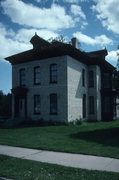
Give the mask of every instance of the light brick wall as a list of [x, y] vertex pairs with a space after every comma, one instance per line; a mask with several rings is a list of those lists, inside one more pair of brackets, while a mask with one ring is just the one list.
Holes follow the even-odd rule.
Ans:
[[[19, 71], [21, 68], [25, 68], [26, 72], [26, 86], [29, 90], [28, 89], [27, 100], [27, 110], [28, 118], [30, 118], [34, 120], [38, 120], [43, 119], [49, 121], [49, 120], [58, 121], [72, 121], [78, 119], [83, 118], [82, 109], [82, 102], [83, 94], [87, 95], [86, 96], [86, 120], [101, 120], [101, 97], [100, 93], [101, 85], [101, 76], [100, 67], [95, 65], [91, 66], [88, 66], [76, 60], [69, 56], [60, 56], [62, 57], [57, 57], [40, 60], [33, 61], [16, 65], [13, 65], [12, 71], [13, 75], [13, 79], [12, 84], [13, 88], [19, 86]], [[58, 115], [50, 115], [50, 106], [49, 101], [50, 103], [50, 99], [49, 95], [53, 93], [56, 93], [58, 96]], [[50, 64], [54, 64], [52, 63], [57, 63], [58, 79], [58, 83], [56, 84], [50, 84], [50, 77], [49, 70]], [[38, 93], [41, 97], [41, 115], [38, 115], [34, 114], [34, 95], [38, 95]], [[35, 66], [40, 66], [41, 70], [41, 85], [34, 85], [34, 67], [37, 67]], [[88, 109], [89, 105], [88, 103], [89, 97], [90, 96], [94, 96], [95, 100], [95, 111], [94, 115], [89, 115]], [[89, 88], [88, 83], [88, 74], [90, 70], [93, 70], [94, 72], [95, 79], [94, 88]], [[82, 69], [85, 69], [85, 85], [83, 88], [82, 83]], [[13, 113], [14, 111], [14, 101], [13, 103]]]
[[[67, 70], [66, 66], [67, 66], [66, 60], [66, 56], [61, 56], [63, 57], [56, 57], [47, 59], [32, 61], [33, 62], [24, 63], [16, 65], [13, 65], [13, 88], [19, 86], [19, 71], [21, 68], [25, 68], [26, 72], [26, 86], [29, 90], [27, 96], [27, 111], [28, 117], [34, 120], [38, 120], [42, 118], [45, 120], [65, 121], [67, 120], [67, 74], [66, 70]], [[57, 93], [58, 97], [58, 115], [50, 115], [49, 112], [50, 114], [49, 95], [52, 93]], [[56, 84], [50, 84], [50, 80], [49, 69], [50, 64], [52, 64], [55, 63], [57, 64], [58, 78], [58, 83]], [[35, 115], [34, 112], [34, 103], [33, 99], [35, 94], [39, 94], [41, 97], [41, 115]], [[37, 67], [35, 66], [40, 66], [41, 70], [41, 85], [34, 85], [34, 67]]]
[[[83, 94], [86, 94], [86, 98], [87, 100], [88, 92], [88, 78], [87, 80], [88, 67], [84, 64], [68, 56], [67, 59], [67, 73], [68, 91], [68, 121], [71, 121], [82, 118], [82, 100]], [[85, 69], [85, 87], [82, 86], [82, 69]], [[87, 110], [86, 113], [86, 118], [87, 120], [88, 112], [88, 104], [86, 103]]]

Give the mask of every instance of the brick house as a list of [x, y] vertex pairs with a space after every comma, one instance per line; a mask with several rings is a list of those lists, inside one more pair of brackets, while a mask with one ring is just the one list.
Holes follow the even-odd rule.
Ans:
[[106, 49], [88, 53], [80, 51], [77, 47], [77, 39], [75, 38], [72, 39], [72, 45], [60, 42], [50, 43], [35, 34], [30, 41], [33, 45], [33, 49], [24, 52], [5, 58], [8, 61], [12, 64], [12, 117], [15, 118], [38, 120], [42, 119], [46, 121], [52, 120], [53, 121], [67, 121], [69, 122], [78, 119], [91, 120], [95, 120], [99, 121], [104, 120], [112, 120], [114, 115], [114, 92], [112, 89], [112, 84], [111, 79], [114, 67], [105, 60], [105, 56], [108, 54]]

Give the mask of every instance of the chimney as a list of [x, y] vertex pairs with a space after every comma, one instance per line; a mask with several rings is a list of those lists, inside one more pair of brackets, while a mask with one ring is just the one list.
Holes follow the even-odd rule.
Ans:
[[78, 49], [79, 49], [79, 43], [78, 39], [74, 37], [74, 38], [71, 39], [71, 42], [72, 46]]

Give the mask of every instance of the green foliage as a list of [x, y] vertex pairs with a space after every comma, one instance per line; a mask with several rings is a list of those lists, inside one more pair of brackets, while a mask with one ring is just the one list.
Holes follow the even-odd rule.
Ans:
[[79, 168], [63, 167], [64, 166], [50, 164], [37, 162], [29, 160], [19, 159], [11, 157], [0, 155], [0, 176], [5, 177], [6, 177], [18, 180], [118, 180], [119, 178], [119, 173], [108, 172], [92, 170], [78, 169]]
[[0, 90], [0, 116], [10, 117], [11, 115], [11, 94], [6, 94], [8, 95], [3, 94], [2, 90], [1, 92]]
[[54, 38], [51, 37], [51, 38], [47, 40], [52, 43], [54, 42], [58, 42], [57, 41], [59, 42], [66, 43], [66, 39], [61, 35], [58, 36]]

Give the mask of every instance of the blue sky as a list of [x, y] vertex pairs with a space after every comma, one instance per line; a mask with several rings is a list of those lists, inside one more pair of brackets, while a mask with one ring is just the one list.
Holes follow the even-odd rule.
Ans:
[[69, 42], [72, 37], [76, 37], [79, 41], [81, 45], [81, 50], [86, 51], [93, 51], [103, 49], [106, 47], [108, 51], [107, 61], [115, 66], [117, 61], [117, 47], [119, 43], [119, 1], [117, 0], [1, 0], [0, 3], [0, 88], [4, 93], [8, 93], [12, 87], [12, 70], [11, 66], [8, 62], [4, 61], [4, 58], [32, 48], [32, 46], [29, 41], [36, 31], [38, 35], [47, 40], [52, 37], [54, 38], [62, 34], [68, 42]]

